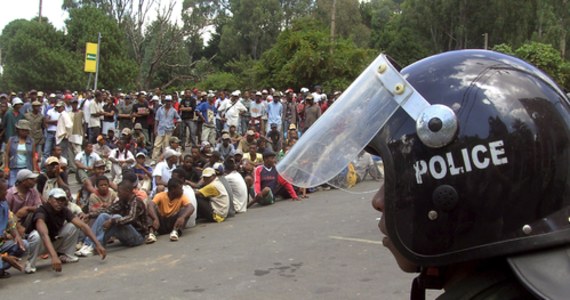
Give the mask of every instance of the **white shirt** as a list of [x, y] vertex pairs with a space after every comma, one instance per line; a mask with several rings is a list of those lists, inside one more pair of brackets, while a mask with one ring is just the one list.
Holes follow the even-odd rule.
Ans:
[[88, 99], [85, 99], [83, 104], [82, 109], [84, 113], [84, 122], [87, 124], [89, 124], [90, 116], [90, 110], [89, 112], [90, 105], [92, 101], [93, 100]]
[[197, 202], [196, 198], [195, 193], [191, 186], [187, 185], [183, 185], [183, 194], [187, 197], [194, 208], [194, 210], [187, 222], [185, 228], [187, 228], [194, 227], [196, 224], [197, 210]]
[[[61, 113], [57, 112], [56, 108], [53, 108], [48, 111], [47, 116], [49, 119], [49, 121], [55, 121], [59, 119]], [[55, 132], [57, 129], [57, 125], [55, 124], [49, 124], [47, 127], [47, 131], [51, 131]]]
[[73, 123], [73, 122], [70, 115], [67, 111], [63, 111], [60, 115], [58, 122], [56, 126], [56, 144], [60, 144], [66, 137], [68, 140], [72, 133]]
[[237, 127], [239, 124], [239, 120], [240, 114], [247, 111], [247, 109], [238, 99], [235, 104], [230, 100], [227, 101], [225, 101], [220, 105], [219, 109], [220, 111], [224, 111], [225, 109], [225, 115], [227, 126], [229, 126], [233, 125]]
[[103, 107], [103, 102], [98, 102], [94, 100], [90, 103], [89, 108], [90, 115], [88, 125], [89, 128], [97, 127], [101, 127], [101, 123], [99, 122], [103, 119], [102, 115], [98, 117], [92, 117], [91, 115], [93, 114], [100, 113], [104, 112]]
[[155, 176], [161, 176], [161, 180], [164, 182], [169, 183], [167, 182], [171, 179], [172, 171], [176, 168], [176, 164], [173, 164], [172, 168], [169, 168], [167, 163], [165, 159], [157, 164], [152, 174], [153, 178], [153, 184], [155, 190], [157, 185], [156, 181]]
[[232, 171], [231, 173], [224, 176], [228, 182], [231, 188], [233, 197], [233, 202], [235, 211], [239, 213], [246, 212], [247, 208], [248, 200], [248, 192], [246, 183], [244, 179], [241, 174], [236, 171]]

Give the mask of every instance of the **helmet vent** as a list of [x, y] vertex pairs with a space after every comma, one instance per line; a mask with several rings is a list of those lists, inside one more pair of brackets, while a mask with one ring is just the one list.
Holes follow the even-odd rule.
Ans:
[[416, 131], [422, 143], [431, 148], [440, 148], [449, 144], [455, 137], [457, 132], [458, 126], [457, 118], [453, 110], [447, 106], [438, 104], [428, 106], [422, 111], [416, 122]]
[[436, 188], [432, 194], [432, 200], [435, 207], [440, 210], [446, 212], [453, 210], [456, 206], [458, 202], [458, 194], [456, 190], [452, 186], [448, 185], [441, 185]]

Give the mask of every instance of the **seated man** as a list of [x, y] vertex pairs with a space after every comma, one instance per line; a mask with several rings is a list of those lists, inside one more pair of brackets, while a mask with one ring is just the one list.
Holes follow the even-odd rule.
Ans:
[[231, 144], [231, 139], [229, 133], [223, 133], [221, 139], [221, 143], [218, 143], [215, 150], [216, 151], [220, 153], [222, 160], [224, 160], [229, 157], [232, 157], [235, 153], [235, 148], [233, 144]]
[[256, 166], [258, 166], [262, 165], [264, 161], [263, 159], [263, 155], [257, 152], [258, 148], [256, 144], [251, 144], [249, 147], [249, 152], [243, 154], [243, 158], [241, 159], [247, 159]]
[[194, 158], [189, 154], [188, 154], [184, 156], [184, 158], [182, 168], [185, 172], [185, 183], [190, 185], [193, 189], [198, 187], [198, 183], [200, 180], [201, 171], [198, 171], [196, 167], [194, 165]]
[[110, 181], [108, 177], [103, 175], [96, 178], [96, 191], [90, 195], [89, 200], [89, 212], [97, 212], [101, 210], [109, 207], [115, 201], [117, 197], [117, 193], [112, 189], [110, 189]]
[[74, 254], [81, 257], [89, 256], [93, 254], [94, 246], [100, 242], [104, 247], [110, 237], [116, 237], [123, 245], [131, 247], [140, 245], [144, 242], [144, 238], [148, 232], [147, 211], [143, 200], [136, 197], [133, 191], [133, 183], [124, 179], [118, 186], [118, 200], [111, 205], [96, 212], [90, 212], [89, 217], [97, 217], [91, 228], [97, 237], [97, 242], [89, 238], [85, 239], [84, 246]]
[[254, 185], [255, 197], [253, 201], [248, 204], [248, 207], [256, 203], [263, 205], [273, 204], [275, 201], [275, 196], [281, 196], [285, 198], [291, 198], [294, 200], [299, 200], [299, 199], [292, 185], [281, 177], [277, 172], [275, 165], [276, 154], [268, 148], [263, 155], [264, 163], [262, 166], [258, 166], [255, 170], [254, 177]]
[[[92, 240], [96, 239], [94, 234], [86, 223], [72, 213], [68, 208], [68, 199], [65, 191], [59, 188], [55, 188], [50, 191], [47, 203], [41, 205], [34, 213], [32, 222], [26, 230], [28, 234], [29, 248], [29, 258], [24, 271], [29, 274], [36, 272], [36, 262], [39, 254], [47, 251], [51, 257], [53, 270], [57, 272], [62, 272], [62, 263], [68, 263], [77, 262], [78, 258], [74, 255], [76, 243], [79, 235], [78, 228], [88, 237]], [[103, 260], [106, 256], [106, 249], [96, 240], [96, 250]]]
[[173, 178], [168, 181], [167, 192], [158, 193], [149, 204], [149, 214], [153, 222], [152, 225], [153, 232], [149, 235], [154, 235], [154, 232], [161, 234], [166, 234], [170, 232], [170, 241], [178, 241], [179, 238], [185, 225], [195, 209], [188, 199], [183, 193], [183, 181], [176, 178]]
[[196, 224], [197, 211], [196, 206], [197, 208], [197, 202], [195, 194], [193, 189], [185, 179], [186, 175], [186, 171], [182, 168], [176, 168], [172, 174], [172, 178], [180, 179], [183, 183], [183, 193], [188, 199], [194, 208], [195, 208], [185, 225], [186, 228], [194, 227]]
[[248, 188], [246, 183], [242, 175], [237, 172], [235, 160], [231, 157], [225, 160], [225, 178], [230, 186], [230, 189], [233, 195], [233, 205], [236, 213], [246, 212], [247, 208], [248, 198]]
[[164, 160], [160, 162], [156, 165], [152, 175], [153, 175], [154, 179], [154, 189], [156, 193], [164, 191], [171, 177], [172, 171], [176, 168], [177, 164], [180, 154], [173, 150], [169, 150], [164, 152]]
[[146, 165], [146, 154], [142, 152], [136, 153], [135, 163], [132, 169], [136, 175], [138, 180], [138, 187], [143, 190], [148, 194], [152, 191], [152, 175], [153, 169], [149, 166]]
[[98, 154], [93, 151], [93, 144], [86, 142], [83, 145], [83, 151], [77, 154], [75, 158], [75, 163], [77, 167], [76, 179], [78, 183], [82, 184], [88, 179], [89, 175], [93, 170], [95, 161], [101, 160], [101, 158]]
[[17, 220], [9, 208], [6, 200], [7, 188], [7, 183], [2, 179], [0, 179], [0, 255], [2, 259], [0, 267], [0, 279], [10, 277], [10, 274], [6, 270], [13, 266], [20, 271], [24, 270], [23, 266], [20, 264], [19, 260], [24, 254], [28, 246], [28, 242], [22, 239], [17, 229]]
[[[89, 204], [89, 198], [91, 194], [97, 192], [97, 185], [96, 181], [98, 177], [104, 176], [105, 170], [105, 163], [101, 160], [97, 160], [99, 161], [94, 162], [93, 166], [92, 175], [84, 180], [80, 192], [80, 198], [77, 204], [83, 208]], [[109, 185], [113, 190], [117, 191], [117, 186], [114, 182], [110, 181]]]
[[205, 186], [196, 192], [196, 196], [198, 204], [198, 218], [202, 218], [211, 221], [218, 222], [223, 222], [227, 217], [229, 209], [229, 198], [228, 193], [221, 181], [217, 178], [215, 170], [212, 168], [205, 168], [202, 173], [202, 179]]
[[59, 160], [57, 157], [51, 156], [46, 159], [45, 166], [45, 173], [40, 173], [37, 179], [37, 183], [36, 187], [42, 198], [42, 202], [47, 201], [48, 197], [48, 193], [54, 188], [61, 188], [65, 190], [69, 189], [68, 185], [64, 182], [64, 174]]
[[10, 210], [14, 213], [18, 221], [25, 227], [31, 223], [32, 215], [42, 202], [41, 195], [35, 187], [38, 174], [26, 169], [22, 169], [17, 173], [15, 185], [7, 190], [6, 200]]

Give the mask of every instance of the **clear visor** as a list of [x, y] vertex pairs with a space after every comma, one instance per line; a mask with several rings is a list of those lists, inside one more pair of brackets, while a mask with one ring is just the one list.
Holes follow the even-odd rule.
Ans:
[[427, 103], [389, 62], [386, 56], [381, 54], [349, 87], [319, 119], [307, 130], [284, 158], [277, 164], [277, 169], [282, 177], [296, 186], [308, 188], [317, 186], [327, 182], [343, 171], [357, 156], [379, 131], [398, 108], [403, 106], [414, 120]]

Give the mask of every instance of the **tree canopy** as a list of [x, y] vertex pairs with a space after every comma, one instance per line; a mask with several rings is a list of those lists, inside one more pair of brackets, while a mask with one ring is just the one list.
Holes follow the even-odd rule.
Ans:
[[385, 52], [403, 66], [430, 55], [449, 50], [484, 47], [486, 37], [488, 48], [508, 53], [529, 61], [545, 71], [566, 89], [570, 89], [570, 56], [566, 50], [570, 37], [567, 33], [570, 27], [570, 6], [567, 0], [522, 1], [504, 0], [259, 0], [183, 0], [182, 11], [174, 11], [174, 0], [65, 0], [62, 7], [70, 13], [64, 30], [57, 30], [46, 20], [15, 20], [6, 26], [0, 36], [3, 73], [0, 78], [0, 89], [8, 90], [85, 88], [88, 76], [83, 72], [85, 42], [96, 42], [98, 32], [102, 34], [99, 86], [110, 89], [150, 89], [155, 87], [180, 89], [192, 86], [203, 86], [209, 89], [274, 87], [280, 88], [322, 85], [328, 90], [345, 88], [379, 52]]

